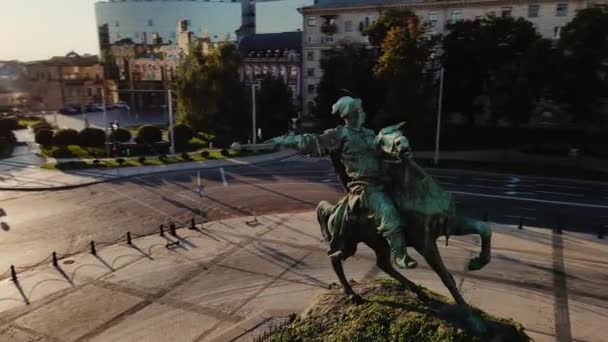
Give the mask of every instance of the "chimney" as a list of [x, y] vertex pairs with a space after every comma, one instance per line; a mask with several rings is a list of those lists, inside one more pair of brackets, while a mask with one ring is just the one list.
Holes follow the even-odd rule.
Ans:
[[255, 0], [241, 0], [242, 22], [241, 26], [239, 30], [239, 35], [238, 39], [239, 41], [243, 38], [247, 36], [255, 35], [256, 31], [256, 17]]

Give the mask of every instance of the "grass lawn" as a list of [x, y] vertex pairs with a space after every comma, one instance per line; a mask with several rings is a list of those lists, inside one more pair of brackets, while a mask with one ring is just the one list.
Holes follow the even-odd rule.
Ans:
[[38, 123], [43, 122], [46, 120], [43, 118], [39, 118], [41, 119], [19, 119], [18, 122], [20, 126], [27, 127], [32, 126]]
[[[455, 169], [485, 172], [489, 172], [526, 175], [535, 176], [551, 177], [570, 178], [586, 180], [608, 181], [608, 173], [604, 172], [580, 168], [574, 165], [570, 166], [548, 166], [493, 162], [489, 161], [472, 161], [450, 160], [440, 160], [437, 168], [442, 169]], [[417, 163], [426, 168], [434, 168], [432, 159], [416, 159]]]
[[167, 157], [165, 160], [161, 160], [157, 157], [146, 157], [142, 163], [137, 159], [124, 159], [123, 163], [118, 162], [119, 158], [108, 160], [101, 160], [96, 163], [89, 161], [78, 161], [58, 163], [47, 163], [42, 165], [40, 168], [52, 170], [60, 170], [64, 171], [69, 170], [96, 168], [112, 168], [136, 166], [165, 165], [180, 163], [184, 162], [199, 161], [222, 159], [236, 157], [248, 156], [268, 153], [272, 151], [248, 152], [243, 152], [229, 151], [229, 156], [222, 155], [220, 151], [211, 151], [208, 157], [201, 157], [200, 152], [188, 154], [189, 158], [185, 159], [180, 156]]

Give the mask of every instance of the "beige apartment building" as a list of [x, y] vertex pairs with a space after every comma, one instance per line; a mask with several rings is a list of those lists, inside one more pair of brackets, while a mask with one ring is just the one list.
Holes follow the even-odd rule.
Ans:
[[72, 52], [63, 57], [54, 57], [48, 60], [26, 63], [28, 89], [30, 94], [30, 106], [35, 110], [57, 110], [69, 106], [80, 106], [102, 102], [102, 90], [104, 86], [103, 68], [96, 56], [81, 56]]
[[[431, 30], [437, 33], [445, 33], [447, 23], [489, 15], [522, 17], [532, 22], [544, 38], [559, 39], [561, 28], [573, 18], [577, 10], [590, 6], [592, 2], [583, 0], [558, 1], [552, 0], [482, 0], [434, 1], [430, 0], [408, 1], [348, 0], [317, 0], [315, 5], [299, 9], [303, 16], [303, 80], [302, 91], [304, 116], [310, 116], [316, 94], [317, 86], [322, 76], [320, 61], [323, 50], [330, 49], [341, 42], [360, 43], [368, 43], [367, 37], [362, 35], [362, 30], [371, 24], [380, 16], [382, 11], [388, 9], [410, 9], [429, 24]], [[602, 0], [593, 3], [607, 3], [608, 1]]]

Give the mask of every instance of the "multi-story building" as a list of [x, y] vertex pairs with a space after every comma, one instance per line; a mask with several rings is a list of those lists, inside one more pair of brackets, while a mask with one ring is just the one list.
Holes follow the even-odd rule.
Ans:
[[242, 57], [240, 76], [243, 83], [247, 85], [258, 84], [265, 77], [269, 76], [282, 79], [286, 85], [290, 88], [292, 95], [292, 100], [296, 108], [300, 107], [301, 89], [301, 51], [302, 31], [290, 32], [264, 34], [258, 34], [244, 37], [239, 44], [239, 51]]
[[573, 18], [577, 11], [591, 4], [587, 0], [533, 0], [525, 1], [503, 0], [448, 0], [444, 1], [424, 0], [413, 1], [403, 0], [384, 1], [374, 0], [316, 0], [315, 5], [299, 9], [303, 17], [303, 68], [304, 74], [303, 87], [304, 115], [309, 116], [314, 106], [317, 86], [322, 76], [320, 65], [323, 50], [330, 49], [340, 42], [347, 42], [369, 44], [367, 38], [361, 32], [372, 23], [387, 9], [410, 9], [429, 24], [431, 32], [444, 33], [448, 23], [468, 19], [473, 19], [487, 15], [522, 17], [532, 22], [543, 37], [555, 39], [559, 38], [561, 28]]
[[103, 68], [99, 61], [97, 56], [81, 56], [74, 52], [70, 52], [64, 57], [54, 57], [48, 60], [37, 61], [26, 63], [27, 79], [30, 96], [30, 105], [33, 109], [46, 110], [57, 110], [69, 106], [81, 106], [101, 102], [104, 83]]

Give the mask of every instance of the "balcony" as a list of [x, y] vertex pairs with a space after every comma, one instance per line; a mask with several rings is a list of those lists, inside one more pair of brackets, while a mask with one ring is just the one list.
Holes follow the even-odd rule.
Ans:
[[337, 31], [337, 25], [333, 23], [324, 23], [321, 27], [321, 32], [326, 35], [332, 35], [336, 33]]

